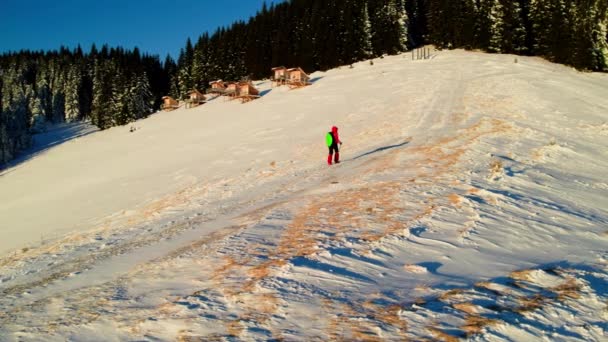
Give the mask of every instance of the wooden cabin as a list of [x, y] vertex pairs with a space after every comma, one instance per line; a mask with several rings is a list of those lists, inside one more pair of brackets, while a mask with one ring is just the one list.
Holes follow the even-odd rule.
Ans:
[[169, 96], [165, 96], [161, 98], [163, 102], [161, 105], [161, 109], [165, 111], [171, 111], [178, 108], [180, 106], [179, 105], [178, 101]]
[[208, 89], [207, 89], [206, 93], [209, 94], [220, 94], [220, 95], [224, 93], [226, 89], [226, 83], [221, 80], [217, 80], [212, 82], [208, 84], [212, 87]]
[[296, 88], [306, 86], [311, 84], [310, 82], [310, 78], [301, 68], [297, 67], [296, 68], [292, 68], [287, 70], [288, 74], [288, 80], [287, 82], [290, 88]]
[[287, 68], [283, 66], [279, 67], [276, 67], [271, 69], [273, 73], [271, 79], [273, 83], [271, 84], [274, 86], [278, 86], [286, 84], [287, 78]]
[[239, 82], [237, 85], [237, 97], [243, 102], [247, 102], [255, 99], [260, 97], [259, 94], [259, 90], [255, 88], [251, 82]]
[[206, 97], [200, 92], [196, 89], [192, 89], [188, 94], [187, 93], [188, 97], [186, 100], [186, 108], [192, 108], [200, 105], [205, 103], [206, 99]]
[[235, 97], [238, 96], [238, 83], [236, 82], [232, 82], [228, 83], [226, 88], [224, 92], [224, 95], [231, 97]]

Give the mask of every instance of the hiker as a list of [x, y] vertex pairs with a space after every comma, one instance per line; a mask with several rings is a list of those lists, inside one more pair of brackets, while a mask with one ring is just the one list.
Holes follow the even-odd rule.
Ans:
[[[330, 132], [327, 133], [326, 138], [326, 142], [329, 149], [329, 154], [327, 160], [328, 165], [332, 165], [332, 159], [336, 164], [341, 162], [340, 160], [338, 144], [343, 145], [339, 138], [338, 132], [338, 128], [335, 126], [333, 126]], [[333, 155], [335, 151], [335, 159]]]

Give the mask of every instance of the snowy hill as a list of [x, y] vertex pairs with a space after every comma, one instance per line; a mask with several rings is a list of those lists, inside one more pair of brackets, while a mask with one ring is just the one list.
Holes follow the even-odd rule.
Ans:
[[[535, 58], [528, 58], [457, 51], [445, 51], [430, 60], [412, 61], [408, 53], [313, 75], [314, 85], [303, 89], [271, 88], [269, 82], [255, 82], [265, 96], [246, 105], [217, 98], [200, 107], [156, 114], [135, 124], [136, 132], [123, 127], [92, 133], [53, 148], [0, 174], [0, 340], [283, 340], [422, 340], [529, 341], [534, 340], [605, 341], [608, 328], [608, 144], [608, 74], [582, 73]], [[328, 168], [323, 137], [332, 125], [340, 126], [343, 163]]]

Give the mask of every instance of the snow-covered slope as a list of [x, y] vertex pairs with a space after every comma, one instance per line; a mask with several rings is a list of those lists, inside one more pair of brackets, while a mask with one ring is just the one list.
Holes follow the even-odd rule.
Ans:
[[[467, 52], [450, 50], [425, 61], [412, 61], [408, 53], [313, 75], [314, 85], [303, 89], [271, 88], [268, 82], [257, 83], [265, 96], [246, 105], [217, 98], [199, 108], [156, 114], [135, 124], [137, 131], [119, 127], [81, 137], [46, 152], [0, 175], [0, 340], [335, 340], [425, 340], [528, 341], [532, 340], [603, 341], [608, 327], [608, 183], [608, 75], [583, 73], [538, 59]], [[340, 127], [343, 164], [327, 167], [324, 134], [334, 124]]]

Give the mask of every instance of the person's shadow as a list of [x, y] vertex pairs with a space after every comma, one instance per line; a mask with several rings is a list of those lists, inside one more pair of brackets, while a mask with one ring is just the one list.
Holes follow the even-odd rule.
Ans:
[[409, 144], [409, 140], [402, 143], [388, 146], [380, 147], [373, 150], [352, 158], [352, 160], [356, 160], [363, 157], [376, 153], [384, 151], [391, 149], [402, 147], [408, 144]]

